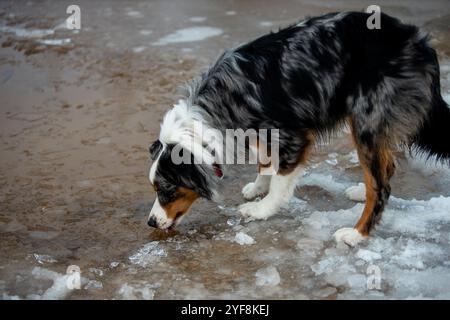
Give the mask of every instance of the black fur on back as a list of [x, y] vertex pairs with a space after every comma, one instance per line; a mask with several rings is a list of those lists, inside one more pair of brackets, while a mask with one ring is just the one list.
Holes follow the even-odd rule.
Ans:
[[188, 103], [202, 108], [207, 123], [214, 128], [269, 129], [275, 128], [280, 129], [280, 169], [288, 168], [297, 164], [298, 156], [310, 142], [311, 133], [317, 138], [325, 138], [347, 120], [351, 119], [356, 133], [361, 140], [369, 143], [374, 139], [383, 139], [389, 144], [400, 144], [413, 145], [440, 158], [448, 158], [450, 154], [448, 141], [450, 112], [441, 97], [439, 87], [439, 67], [435, 52], [428, 44], [427, 37], [414, 26], [405, 24], [385, 14], [381, 14], [381, 29], [367, 29], [366, 24], [369, 14], [358, 12], [330, 13], [330, 14], [305, 20], [297, 24], [263, 36], [224, 53], [210, 69], [191, 85]]

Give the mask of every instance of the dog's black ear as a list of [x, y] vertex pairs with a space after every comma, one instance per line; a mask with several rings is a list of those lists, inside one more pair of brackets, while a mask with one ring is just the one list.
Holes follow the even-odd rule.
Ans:
[[151, 157], [152, 160], [155, 160], [160, 152], [161, 152], [162, 148], [162, 143], [158, 140], [156, 140], [149, 148], [149, 150]]

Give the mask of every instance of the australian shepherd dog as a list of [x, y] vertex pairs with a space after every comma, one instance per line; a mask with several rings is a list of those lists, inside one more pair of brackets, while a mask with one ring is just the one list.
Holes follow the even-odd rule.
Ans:
[[[345, 125], [350, 128], [365, 180], [365, 207], [360, 218], [353, 227], [336, 230], [335, 239], [352, 246], [365, 239], [380, 220], [391, 192], [390, 180], [395, 170], [393, 153], [399, 146], [427, 154], [435, 159], [448, 163], [450, 156], [450, 110], [441, 95], [439, 62], [435, 51], [428, 43], [427, 35], [420, 32], [417, 28], [382, 13], [380, 29], [369, 29], [366, 22], [370, 15], [362, 12], [345, 12], [328, 14], [307, 19], [297, 24], [263, 36], [223, 53], [211, 68], [190, 84], [186, 94], [164, 117], [159, 138], [149, 147], [153, 162], [148, 175], [157, 195], [149, 216], [148, 225], [167, 230], [175, 225], [198, 197], [217, 200], [224, 173], [222, 165], [214, 161], [174, 163], [172, 156], [174, 149], [181, 146], [182, 153], [193, 159], [203, 152], [208, 153], [212, 143], [208, 137], [199, 136], [194, 128], [198, 124], [221, 131], [229, 129], [278, 129], [278, 167], [273, 175], [261, 174], [261, 170], [272, 164], [259, 164], [259, 173], [255, 181], [246, 185], [242, 191], [244, 199], [252, 200], [261, 195], [265, 195], [261, 200], [243, 203], [239, 208], [241, 215], [256, 219], [267, 219], [292, 197], [301, 168], [305, 166], [314, 143]], [[258, 136], [257, 150], [264, 143], [271, 154], [272, 141]], [[184, 141], [195, 140], [196, 149]]]

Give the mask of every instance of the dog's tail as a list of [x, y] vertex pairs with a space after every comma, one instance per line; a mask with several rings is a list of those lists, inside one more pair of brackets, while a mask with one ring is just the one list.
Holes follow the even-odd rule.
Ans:
[[433, 82], [433, 91], [432, 106], [428, 117], [413, 140], [413, 145], [418, 151], [423, 153], [430, 157], [435, 157], [437, 161], [441, 161], [450, 165], [450, 108], [441, 96], [439, 74], [437, 74]]

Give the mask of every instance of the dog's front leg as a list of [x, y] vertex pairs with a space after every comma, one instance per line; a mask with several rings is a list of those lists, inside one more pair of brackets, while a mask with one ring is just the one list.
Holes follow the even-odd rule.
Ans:
[[254, 182], [249, 183], [243, 187], [242, 192], [243, 197], [247, 200], [251, 200], [255, 198], [268, 192], [270, 187], [271, 175], [264, 175], [258, 174], [258, 175]]
[[266, 219], [274, 214], [279, 210], [281, 206], [289, 201], [293, 195], [297, 180], [300, 171], [300, 167], [298, 167], [288, 174], [284, 175], [279, 174], [273, 175], [270, 181], [269, 193], [260, 201], [250, 202], [240, 205], [239, 210], [243, 216], [255, 219]]

